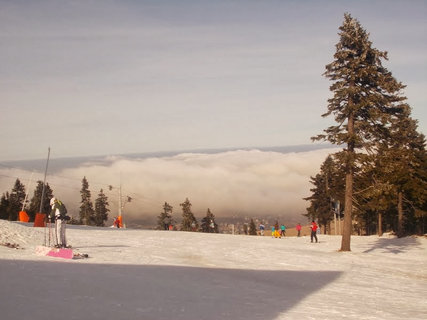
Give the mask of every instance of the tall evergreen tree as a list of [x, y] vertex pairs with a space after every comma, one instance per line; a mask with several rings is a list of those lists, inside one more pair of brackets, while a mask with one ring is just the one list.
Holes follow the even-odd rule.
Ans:
[[303, 199], [310, 201], [310, 205], [307, 209], [307, 213], [304, 215], [310, 220], [318, 220], [320, 226], [327, 226], [333, 218], [333, 202], [331, 197], [327, 188], [327, 181], [325, 175], [319, 172], [315, 177], [311, 177], [310, 182], [315, 187], [311, 189], [312, 195]]
[[182, 203], [180, 205], [182, 208], [183, 212], [182, 216], [183, 218], [181, 224], [181, 230], [184, 231], [194, 231], [198, 230], [198, 223], [191, 210], [192, 205], [188, 198], [186, 198], [186, 200]]
[[[381, 156], [386, 159], [384, 162], [387, 169], [386, 181], [395, 187], [397, 203], [397, 234], [400, 238], [405, 235], [404, 224], [404, 211], [408, 212], [412, 210], [411, 208], [421, 208], [427, 197], [427, 184], [425, 171], [427, 170], [423, 165], [423, 157], [425, 160], [425, 137], [417, 132], [417, 122], [410, 117], [410, 109], [408, 106], [403, 113], [394, 122], [391, 127], [392, 132], [389, 143], [381, 145]], [[416, 199], [416, 201], [408, 201], [409, 198]]]
[[4, 192], [0, 200], [0, 219], [7, 220], [9, 217], [9, 192], [6, 192], [5, 194]]
[[401, 96], [401, 91], [404, 87], [401, 83], [396, 81], [392, 75], [382, 64], [383, 59], [387, 60], [387, 52], [383, 52], [373, 48], [368, 33], [364, 30], [359, 22], [346, 13], [344, 17], [344, 21], [340, 29], [340, 40], [336, 46], [335, 60], [326, 66], [325, 76], [334, 82], [329, 89], [335, 94], [328, 101], [328, 110], [323, 116], [334, 115], [337, 125], [331, 126], [324, 131], [325, 133], [312, 138], [314, 140], [326, 140], [334, 144], [343, 145], [347, 147], [341, 152], [345, 165], [346, 180], [345, 184], [344, 225], [341, 246], [341, 251], [351, 251], [350, 244], [352, 229], [353, 195], [353, 185], [354, 173], [363, 151], [370, 152], [389, 135], [389, 127], [392, 122], [403, 110], [402, 102], [407, 98]]
[[417, 162], [419, 165], [416, 169], [415, 175], [418, 181], [422, 181], [419, 185], [417, 192], [412, 193], [410, 198], [413, 209], [413, 215], [416, 220], [416, 229], [418, 233], [422, 235], [426, 233], [427, 227], [427, 189], [426, 185], [427, 181], [427, 154], [425, 148], [425, 136], [422, 136], [424, 143], [424, 147], [421, 151], [416, 153]]
[[172, 217], [173, 207], [166, 202], [165, 202], [163, 206], [163, 210], [158, 217], [157, 225], [159, 230], [168, 230], [170, 225], [173, 223]]
[[105, 226], [105, 221], [109, 220], [108, 219], [108, 213], [110, 212], [109, 208], [108, 197], [104, 194], [103, 189], [101, 189], [98, 195], [98, 197], [95, 201], [94, 223], [97, 226]]
[[93, 204], [91, 200], [91, 193], [89, 189], [89, 184], [85, 176], [82, 181], [82, 188], [80, 192], [82, 201], [81, 199], [80, 211], [79, 215], [81, 223], [87, 225], [94, 225], [95, 223]]
[[371, 235], [376, 231], [378, 235], [382, 235], [384, 228], [388, 229], [386, 221], [391, 219], [385, 219], [391, 212], [390, 210], [393, 199], [393, 186], [387, 181], [389, 162], [384, 163], [384, 158], [378, 152], [365, 158], [361, 166], [361, 170], [356, 178], [356, 184], [359, 191], [353, 196], [358, 205], [355, 219], [356, 219], [361, 230], [365, 230], [365, 235]]
[[26, 194], [25, 187], [20, 181], [19, 179], [16, 179], [14, 186], [10, 194], [9, 199], [9, 215], [8, 219], [11, 221], [16, 221], [18, 217], [19, 212], [22, 210], [22, 206], [23, 206]]
[[254, 220], [251, 218], [249, 225], [249, 235], [257, 235], [257, 230]]
[[215, 215], [211, 212], [209, 208], [208, 207], [206, 216], [202, 219], [201, 224], [201, 226], [202, 232], [211, 233], [218, 233], [218, 226], [215, 221]]
[[[30, 204], [28, 210], [28, 214], [30, 218], [30, 221], [34, 221], [36, 213], [38, 213], [40, 209], [40, 204], [42, 195], [43, 187], [43, 182], [41, 181], [37, 181], [37, 185], [34, 191], [33, 196], [31, 199]], [[45, 196], [43, 202], [42, 208], [42, 212], [41, 213], [49, 214], [51, 209], [50, 204], [50, 200], [53, 196], [53, 192], [48, 183], [46, 183], [45, 190]]]
[[309, 197], [303, 199], [311, 202], [310, 205], [307, 209], [307, 214], [304, 215], [310, 220], [318, 220], [320, 226], [324, 226], [325, 234], [330, 221], [334, 219], [334, 204], [338, 201], [343, 202], [343, 196], [342, 187], [344, 184], [342, 171], [339, 162], [329, 155], [321, 166], [320, 173], [315, 176], [310, 178], [310, 182], [314, 187], [310, 190], [313, 194]]
[[[364, 190], [361, 194], [362, 198], [356, 196], [362, 205], [364, 210], [361, 214], [366, 226], [366, 234], [370, 234], [369, 226], [376, 218], [378, 234], [382, 235], [383, 227], [395, 231], [399, 237], [415, 232], [413, 224], [421, 223], [423, 221], [416, 221], [415, 213], [421, 208], [426, 200], [426, 168], [423, 159], [425, 155], [425, 137], [417, 132], [417, 122], [410, 117], [410, 109], [407, 105], [401, 114], [390, 124], [390, 136], [379, 145], [377, 152], [369, 155], [363, 165], [363, 174], [359, 180], [365, 181]], [[374, 219], [369, 216], [374, 213]]]

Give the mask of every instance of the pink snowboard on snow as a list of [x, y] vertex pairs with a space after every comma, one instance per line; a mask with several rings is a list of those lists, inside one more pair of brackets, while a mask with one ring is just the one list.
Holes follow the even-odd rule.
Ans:
[[64, 248], [52, 248], [41, 246], [40, 246], [36, 248], [36, 254], [40, 255], [44, 255], [54, 257], [58, 257], [66, 259], [72, 259], [73, 257], [73, 253], [72, 249]]
[[72, 259], [73, 257], [73, 253], [72, 249], [62, 248], [58, 248], [60, 249], [54, 249], [50, 250], [47, 254], [47, 256], [58, 257], [64, 258], [67, 259]]

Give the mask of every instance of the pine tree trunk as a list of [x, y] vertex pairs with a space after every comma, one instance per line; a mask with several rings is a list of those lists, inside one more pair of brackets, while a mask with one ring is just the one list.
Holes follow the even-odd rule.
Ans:
[[[353, 177], [354, 155], [354, 148], [355, 144], [352, 138], [354, 134], [354, 117], [351, 113], [348, 118], [348, 134], [350, 138], [347, 147], [346, 172], [345, 201], [344, 219], [343, 226], [343, 230], [341, 247], [341, 251], [351, 251], [350, 246], [352, 226], [352, 208], [353, 186]], [[349, 105], [352, 105], [351, 101], [349, 101]]]
[[352, 172], [346, 174], [346, 179], [345, 202], [345, 206], [344, 215], [343, 230], [341, 247], [341, 251], [351, 251], [350, 246], [351, 235], [352, 219], [352, 204], [353, 182], [353, 177]]
[[383, 235], [382, 224], [382, 214], [380, 211], [378, 214], [378, 235], [381, 236]]
[[399, 191], [398, 194], [398, 233], [398, 237], [403, 237], [403, 195], [401, 191]]

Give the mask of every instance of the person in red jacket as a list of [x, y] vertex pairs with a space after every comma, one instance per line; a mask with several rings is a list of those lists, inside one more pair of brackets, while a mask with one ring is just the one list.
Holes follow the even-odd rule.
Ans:
[[296, 236], [300, 237], [302, 227], [300, 223], [298, 223], [296, 227], [296, 229], [298, 233], [298, 235]]
[[310, 227], [311, 227], [311, 241], [312, 243], [314, 238], [317, 244], [318, 241], [317, 236], [318, 235], [316, 235], [318, 227], [318, 226], [314, 220], [313, 220]]

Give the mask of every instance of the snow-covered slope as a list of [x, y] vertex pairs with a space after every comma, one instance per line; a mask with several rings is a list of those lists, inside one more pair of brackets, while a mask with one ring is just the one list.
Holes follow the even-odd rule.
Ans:
[[151, 319], [358, 319], [425, 319], [427, 312], [427, 239], [422, 237], [409, 237], [401, 239], [390, 237], [352, 237], [352, 252], [344, 253], [337, 251], [341, 240], [339, 236], [319, 236], [320, 243], [311, 243], [308, 237], [289, 237], [281, 239], [265, 237], [122, 229], [69, 226], [67, 230], [68, 240], [76, 252], [89, 254], [88, 259], [68, 260], [35, 255], [35, 248], [49, 239], [48, 229], [34, 228], [30, 225], [0, 220], [0, 243], [17, 245], [18, 249], [0, 246], [0, 311], [3, 319]]

